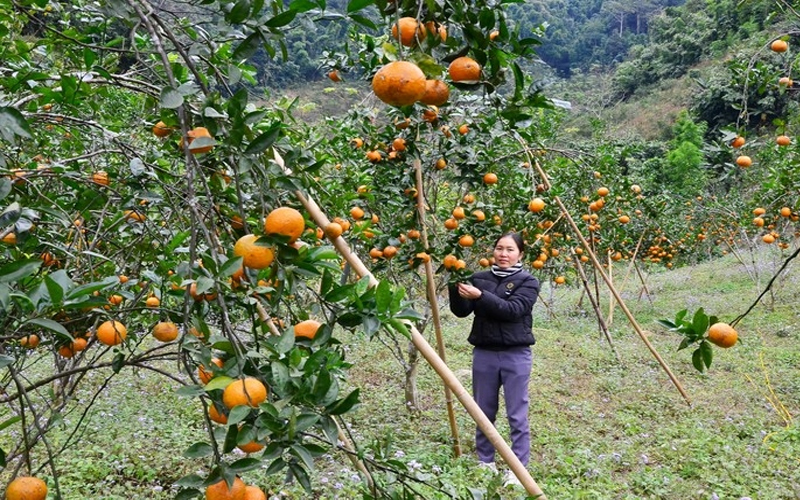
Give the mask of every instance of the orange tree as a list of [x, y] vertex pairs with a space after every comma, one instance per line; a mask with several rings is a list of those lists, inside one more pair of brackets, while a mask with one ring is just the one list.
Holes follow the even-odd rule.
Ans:
[[[98, 370], [109, 379], [132, 366], [161, 374], [202, 409], [209, 431], [184, 453], [189, 459], [207, 458], [214, 466], [208, 476], [182, 477], [180, 498], [216, 493], [223, 478], [229, 488], [241, 488], [239, 477], [267, 462], [271, 473], [286, 471], [307, 488], [314, 457], [340, 441], [338, 418], [358, 404], [358, 392], [341, 389], [348, 365], [333, 327], [361, 328], [369, 335], [405, 330], [400, 320], [421, 318], [405, 304], [403, 290], [383, 282], [373, 290], [365, 280], [343, 280], [339, 255], [321, 241], [323, 231], [312, 223], [295, 200], [298, 189], [326, 202], [338, 193], [321, 181], [333, 154], [319, 147], [318, 132], [296, 124], [287, 108], [256, 105], [248, 91], [256, 73], [247, 60], [259, 47], [273, 53], [282, 48], [282, 28], [315, 12], [312, 3], [208, 2], [177, 13], [139, 1], [59, 4], [26, 0], [0, 6], [3, 66], [0, 78], [4, 104], [0, 109], [2, 139], [0, 193], [3, 264], [0, 268], [0, 358], [4, 429], [19, 430], [20, 440], [0, 444], [0, 465], [12, 474], [46, 475], [60, 497], [58, 458], [65, 448], [54, 448], [48, 437], [66, 404], [76, 404], [76, 388], [88, 372]], [[430, 75], [444, 77], [443, 62], [469, 52], [474, 59], [451, 77], [465, 90], [464, 105], [453, 103], [451, 137], [463, 141], [439, 145], [435, 156], [457, 157], [468, 136], [469, 93], [488, 95], [493, 101], [491, 118], [518, 124], [543, 98], [527, 92], [521, 70], [512, 60], [528, 52], [534, 41], [518, 40], [506, 22], [500, 4], [452, 2], [423, 11], [431, 51], [418, 60]], [[389, 28], [391, 18], [417, 11], [417, 6], [352, 1], [343, 13], [359, 26]], [[403, 189], [380, 207], [386, 219], [401, 228], [414, 224], [400, 220], [409, 213], [390, 209], [414, 197], [407, 170], [369, 172], [356, 169], [359, 176], [373, 176]], [[490, 192], [494, 185], [479, 183], [497, 148], [474, 159], [462, 155], [460, 176], [472, 190]], [[369, 206], [370, 223], [351, 226], [359, 240], [401, 238], [392, 227], [379, 234]], [[386, 60], [407, 54], [405, 47], [384, 43], [365, 67], [370, 73]], [[456, 204], [463, 185], [443, 185], [442, 199], [434, 205], [436, 215]], [[455, 234], [436, 232], [450, 250], [467, 256], [469, 245], [455, 246]], [[363, 34], [360, 56], [366, 59], [380, 38]], [[408, 135], [406, 149], [420, 158], [428, 146]], [[231, 453], [235, 447], [262, 455], [238, 459]], [[496, 92], [507, 74], [512, 76], [507, 96]], [[502, 211], [485, 199], [486, 208], [502, 222]], [[396, 261], [421, 258], [404, 248]], [[409, 107], [399, 111], [405, 117], [416, 116]], [[484, 68], [475, 79], [474, 63]], [[489, 232], [476, 229], [474, 240]], [[57, 380], [54, 393], [44, 390]], [[490, 41], [489, 28], [499, 30]]]

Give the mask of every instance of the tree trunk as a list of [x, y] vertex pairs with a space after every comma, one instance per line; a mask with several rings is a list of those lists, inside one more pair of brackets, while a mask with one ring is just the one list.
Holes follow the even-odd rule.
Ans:
[[405, 366], [405, 381], [404, 385], [405, 397], [405, 404], [408, 410], [412, 412], [417, 412], [420, 410], [419, 403], [419, 396], [417, 386], [417, 377], [419, 362], [419, 351], [413, 343], [409, 342], [407, 351], [408, 357]]

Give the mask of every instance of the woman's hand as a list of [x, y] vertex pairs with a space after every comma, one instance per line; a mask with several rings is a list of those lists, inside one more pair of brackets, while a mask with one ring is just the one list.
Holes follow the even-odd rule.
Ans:
[[475, 300], [481, 297], [482, 291], [474, 286], [470, 284], [466, 283], [458, 283], [457, 286], [458, 292], [461, 297], [466, 299]]

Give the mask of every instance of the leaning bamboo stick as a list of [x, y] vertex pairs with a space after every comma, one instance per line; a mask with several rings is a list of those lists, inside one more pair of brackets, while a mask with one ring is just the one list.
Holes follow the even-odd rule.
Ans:
[[[508, 465], [528, 493], [541, 500], [546, 500], [546, 496], [525, 467], [500, 435], [492, 423], [448, 367], [413, 324], [407, 322], [413, 344], [442, 379], [493, 445], [501, 457]], [[365, 266], [358, 256], [351, 252], [346, 241], [341, 236], [333, 239], [332, 244], [360, 277], [368, 277], [371, 286], [377, 286], [378, 281]], [[317, 225], [324, 228], [330, 221], [314, 201], [300, 191], [296, 190], [295, 195]], [[282, 163], [282, 159], [276, 155], [276, 161]]]
[[588, 292], [586, 294], [592, 306], [598, 321], [598, 325], [601, 331], [604, 335], [618, 363], [622, 361], [615, 347], [605, 322], [599, 309], [599, 305], [589, 291], [588, 279], [578, 256], [573, 249], [571, 249], [573, 260], [578, 271], [583, 285], [583, 289]]
[[[618, 292], [614, 287], [607, 274], [603, 270], [602, 266], [589, 243], [584, 237], [577, 225], [559, 196], [554, 195], [553, 199], [556, 203], [564, 216], [573, 232], [587, 252], [592, 262], [595, 269], [601, 276], [606, 283], [629, 321], [636, 332], [654, 357], [668, 376], [688, 405], [691, 406], [691, 401], [680, 382], [649, 340]], [[546, 188], [549, 189], [550, 185], [549, 179], [538, 161], [534, 159], [534, 164], [539, 174], [542, 178]]]
[[[427, 291], [435, 333], [438, 354], [442, 361], [446, 363], [446, 357], [444, 341], [442, 333], [441, 322], [436, 294], [436, 288], [432, 263], [428, 260], [425, 264]], [[426, 213], [424, 192], [422, 178], [422, 169], [420, 161], [418, 157], [414, 161], [416, 175], [417, 203], [418, 218], [420, 222], [422, 242], [427, 252], [429, 247], [427, 228], [424, 222]], [[452, 393], [446, 384], [444, 388], [446, 406], [453, 444], [453, 451], [456, 458], [461, 456], [461, 448], [458, 427], [455, 415], [452, 397]]]

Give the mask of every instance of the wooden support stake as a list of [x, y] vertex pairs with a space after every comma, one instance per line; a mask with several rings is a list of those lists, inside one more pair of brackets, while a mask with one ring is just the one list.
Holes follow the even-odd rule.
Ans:
[[601, 331], [604, 335], [617, 361], [621, 363], [620, 357], [614, 345], [607, 327], [604, 321], [597, 302], [588, 290], [589, 290], [589, 286], [588, 279], [578, 256], [574, 251], [574, 249], [571, 249], [573, 260], [581, 278], [583, 289], [587, 291], [586, 295], [587, 295], [597, 318], [599, 327]]
[[[435, 332], [438, 356], [446, 363], [445, 347], [442, 333], [441, 322], [436, 294], [436, 286], [434, 276], [433, 266], [429, 259], [425, 264], [427, 291]], [[427, 252], [429, 248], [427, 229], [424, 223], [426, 213], [421, 164], [419, 158], [414, 158], [414, 165], [416, 173], [417, 205], [418, 218], [421, 229], [422, 244]], [[451, 389], [445, 384], [444, 389], [446, 406], [453, 444], [453, 451], [456, 458], [460, 457], [462, 452], [460, 442], [458, 427], [455, 415]]]
[[[680, 382], [660, 355], [651, 343], [618, 292], [614, 287], [599, 261], [590, 244], [584, 237], [559, 196], [555, 195], [553, 199], [556, 203], [564, 216], [573, 232], [587, 252], [592, 262], [595, 269], [601, 276], [606, 283], [632, 326], [641, 339], [666, 373], [687, 404], [691, 407], [691, 401]], [[542, 179], [546, 189], [549, 189], [551, 185], [547, 176], [540, 164], [538, 160], [534, 159], [534, 165]]]
[[[527, 492], [540, 500], [546, 500], [546, 496], [527, 470], [500, 435], [495, 427], [456, 377], [422, 335], [411, 322], [405, 322], [411, 334], [412, 342], [423, 356], [442, 379], [493, 445], [501, 457], [509, 466]], [[378, 281], [355, 254], [351, 252], [346, 241], [340, 236], [333, 240], [332, 244], [352, 267], [359, 277], [369, 277], [370, 286], [377, 286]], [[299, 189], [294, 194], [308, 212], [317, 226], [324, 227], [329, 223], [328, 219], [313, 200], [306, 197]], [[276, 160], [283, 166], [282, 160], [276, 153]]]

